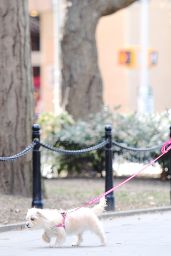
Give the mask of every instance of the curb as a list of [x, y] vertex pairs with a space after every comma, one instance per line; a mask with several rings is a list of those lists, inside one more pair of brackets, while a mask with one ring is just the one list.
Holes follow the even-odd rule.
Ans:
[[17, 224], [2, 225], [0, 225], [0, 234], [1, 232], [14, 231], [14, 230], [17, 231], [18, 230], [19, 231], [23, 230], [25, 227], [25, 223], [15, 223]]
[[127, 216], [139, 215], [148, 214], [157, 213], [161, 212], [160, 213], [168, 211], [171, 211], [171, 206], [167, 206], [169, 207], [162, 207], [150, 208], [134, 210], [123, 211], [113, 212], [107, 212], [102, 215], [101, 218], [105, 219], [110, 218], [129, 217]]
[[[137, 215], [149, 214], [156, 213], [163, 213], [161, 212], [171, 211], [171, 206], [169, 206], [167, 207], [148, 208], [146, 209], [130, 210], [126, 211], [110, 212], [105, 213], [100, 217], [103, 219], [110, 219], [114, 218], [125, 217]], [[25, 229], [25, 223], [18, 223], [14, 224], [11, 224], [2, 226], [1, 224], [0, 229], [0, 234], [1, 232], [16, 231], [20, 231], [24, 229]]]

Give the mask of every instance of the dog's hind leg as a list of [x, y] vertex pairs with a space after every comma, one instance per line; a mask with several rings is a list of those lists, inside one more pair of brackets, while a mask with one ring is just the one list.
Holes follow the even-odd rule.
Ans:
[[95, 223], [93, 223], [92, 227], [91, 225], [91, 230], [99, 237], [102, 245], [105, 246], [106, 244], [106, 240], [105, 235], [103, 229], [99, 220], [97, 219]]
[[83, 241], [82, 234], [81, 232], [80, 234], [78, 234], [76, 242], [71, 245], [73, 246], [80, 246], [81, 242]]

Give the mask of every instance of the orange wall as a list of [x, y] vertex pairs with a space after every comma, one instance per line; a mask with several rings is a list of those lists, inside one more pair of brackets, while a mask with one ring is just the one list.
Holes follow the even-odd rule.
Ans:
[[[140, 55], [141, 51], [140, 38], [141, 33], [140, 28], [141, 2], [137, 3], [113, 15], [101, 18], [97, 27], [96, 36], [99, 59], [99, 65], [103, 81], [104, 91], [104, 103], [111, 108], [119, 104], [122, 106], [121, 111], [131, 112], [137, 110], [137, 102], [140, 83], [140, 76], [141, 72], [140, 65]], [[148, 68], [149, 81], [148, 82], [152, 88], [154, 97], [154, 110], [158, 112], [166, 110], [166, 108], [171, 108], [170, 86], [171, 80], [171, 74], [170, 70], [171, 62], [171, 20], [170, 18], [171, 2], [169, 2], [165, 5], [161, 6], [161, 1], [157, 0], [151, 0], [149, 3], [149, 23], [148, 30], [149, 48], [158, 52], [158, 61], [157, 65]], [[126, 49], [129, 48], [133, 48], [136, 55], [136, 65], [132, 68], [118, 64], [118, 54], [119, 50]]]
[[[97, 27], [96, 34], [97, 45], [98, 49], [99, 63], [99, 67], [100, 69], [104, 87], [104, 93], [103, 97], [104, 99], [105, 105], [109, 106], [113, 108], [118, 105], [122, 105], [122, 109], [123, 111], [127, 109], [126, 104], [127, 106], [128, 99], [127, 76], [127, 71], [124, 67], [124, 69], [118, 65], [118, 50], [123, 48], [124, 44], [124, 33], [123, 35], [124, 27], [124, 16], [121, 11], [117, 16], [113, 15], [106, 17], [101, 18]], [[117, 26], [113, 26], [116, 22]]]
[[41, 29], [41, 77], [42, 85], [41, 89], [42, 103], [42, 111], [54, 111], [54, 106], [53, 102], [54, 98], [54, 37], [53, 33], [54, 29], [53, 25], [53, 16], [51, 12], [50, 11], [46, 11], [41, 15], [40, 22], [41, 26], [40, 31]]

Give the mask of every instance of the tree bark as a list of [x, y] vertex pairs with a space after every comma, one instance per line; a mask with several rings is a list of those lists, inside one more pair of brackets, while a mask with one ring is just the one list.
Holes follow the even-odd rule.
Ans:
[[86, 118], [89, 113], [98, 112], [101, 108], [103, 104], [102, 96], [103, 90], [101, 78], [98, 66], [98, 60], [95, 36], [97, 23], [102, 16], [109, 15], [127, 6], [136, 1], [137, 0], [86, 0], [82, 1], [78, 0], [66, 0], [66, 11], [65, 22], [63, 28], [63, 35], [61, 43], [62, 74], [61, 80], [62, 86], [62, 103], [75, 119], [82, 118]]
[[[1, 0], [0, 3], [0, 69], [0, 118], [1, 122], [0, 135], [0, 156], [8, 156], [19, 152], [31, 143], [31, 127], [33, 119], [33, 92], [31, 74], [31, 63], [29, 31], [29, 20], [27, 2], [26, 0]], [[12, 162], [0, 162], [0, 192], [27, 195], [31, 194], [31, 154]]]

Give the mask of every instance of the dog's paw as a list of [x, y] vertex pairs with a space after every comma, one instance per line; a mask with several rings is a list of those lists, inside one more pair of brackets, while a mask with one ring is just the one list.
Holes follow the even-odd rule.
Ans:
[[72, 247], [79, 247], [81, 244], [82, 240], [80, 241], [73, 242]]
[[42, 236], [42, 238], [46, 243], [50, 243], [50, 239], [46, 232], [44, 232]]
[[101, 246], [106, 246], [107, 245], [106, 241], [105, 241], [101, 243]]
[[76, 242], [72, 244], [72, 247], [79, 247], [80, 245], [80, 244]]

